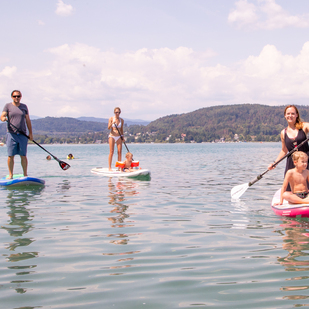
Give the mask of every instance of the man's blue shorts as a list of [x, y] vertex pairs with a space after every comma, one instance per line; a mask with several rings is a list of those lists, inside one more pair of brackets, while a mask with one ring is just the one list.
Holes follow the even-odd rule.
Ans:
[[26, 156], [27, 154], [27, 148], [28, 138], [25, 136], [21, 134], [17, 133], [7, 133], [7, 141], [6, 141], [8, 156], [16, 156], [14, 155]]

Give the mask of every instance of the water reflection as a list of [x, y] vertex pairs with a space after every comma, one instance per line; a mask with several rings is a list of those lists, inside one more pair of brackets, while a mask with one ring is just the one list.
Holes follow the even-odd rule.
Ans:
[[[27, 260], [31, 260], [37, 257], [39, 253], [35, 251], [23, 251], [24, 248], [29, 246], [36, 240], [30, 237], [25, 237], [34, 227], [32, 223], [33, 218], [33, 214], [28, 210], [31, 200], [37, 196], [39, 196], [44, 188], [40, 187], [32, 190], [9, 190], [5, 203], [8, 209], [7, 213], [9, 218], [8, 222], [0, 228], [7, 231], [10, 236], [15, 239], [6, 245], [5, 249], [6, 249], [11, 253], [5, 255], [8, 262], [13, 263], [21, 263]], [[24, 275], [28, 275], [34, 271], [30, 271], [37, 266], [35, 265], [20, 265], [8, 266], [8, 269], [15, 270], [17, 276]], [[33, 281], [24, 279], [25, 280], [12, 280], [11, 282], [14, 286], [17, 293], [25, 293], [28, 289], [21, 287], [21, 284]]]
[[309, 263], [308, 256], [309, 258], [309, 253], [305, 252], [309, 250], [309, 222], [305, 221], [289, 220], [284, 220], [280, 226], [284, 228], [283, 232], [281, 232], [283, 235], [283, 249], [287, 250], [289, 254], [285, 257], [277, 259], [281, 264], [285, 266], [287, 271], [300, 271], [309, 270]]
[[[129, 206], [124, 203], [130, 197], [138, 195], [139, 193], [137, 190], [139, 184], [130, 180], [123, 180], [117, 179], [115, 184], [113, 178], [108, 179], [109, 199], [109, 204], [114, 207], [109, 211], [114, 215], [109, 217], [108, 216], [108, 220], [112, 222], [112, 227], [117, 228], [121, 228], [130, 226], [134, 225], [125, 223], [125, 220], [129, 218], [129, 215], [126, 213], [129, 207]], [[117, 238], [109, 242], [115, 244], [119, 244], [123, 245], [127, 244], [129, 240], [127, 234], [123, 233], [107, 234], [108, 237]]]
[[56, 191], [59, 193], [64, 193], [70, 189], [71, 187], [71, 185], [69, 181], [64, 179], [62, 182], [57, 185]]
[[[284, 257], [278, 258], [279, 263], [285, 267], [286, 271], [293, 272], [297, 272], [297, 276], [285, 280], [288, 281], [296, 281], [303, 280], [299, 283], [303, 284], [292, 284], [281, 288], [282, 291], [286, 291], [293, 292], [297, 291], [298, 294], [288, 295], [284, 296], [284, 299], [294, 300], [307, 299], [309, 298], [308, 294], [309, 284], [309, 277], [307, 272], [309, 269], [309, 222], [304, 218], [297, 220], [298, 219], [293, 220], [283, 219], [283, 223], [279, 226], [283, 227], [284, 230], [278, 231], [283, 237], [283, 249], [287, 250], [288, 254]], [[301, 295], [304, 293], [306, 295]]]

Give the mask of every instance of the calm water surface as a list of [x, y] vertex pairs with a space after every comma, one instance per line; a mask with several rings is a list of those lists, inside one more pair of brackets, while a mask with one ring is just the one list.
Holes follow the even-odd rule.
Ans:
[[[0, 238], [0, 307], [5, 309], [26, 308], [193, 308], [199, 307], [222, 308], [288, 308], [309, 306], [309, 222], [305, 219], [293, 220], [276, 216], [270, 206], [272, 196], [282, 183], [284, 162], [247, 190], [239, 201], [231, 201], [230, 194], [231, 187], [254, 180], [277, 156], [281, 147], [280, 143], [242, 143], [238, 144], [167, 144], [127, 145], [141, 166], [150, 169], [152, 174], [151, 181], [144, 181], [103, 177], [90, 173], [91, 168], [99, 166], [107, 167], [108, 145], [45, 145], [47, 149], [61, 159], [71, 164], [71, 168], [63, 172], [57, 162], [44, 160], [47, 154], [35, 145], [29, 146], [29, 175], [45, 179], [46, 185], [42, 190], [0, 190], [1, 203], [0, 210], [1, 225]], [[0, 169], [3, 176], [7, 174], [5, 147], [0, 147]], [[16, 157], [15, 172], [21, 173], [20, 160]], [[65, 159], [70, 151], [77, 159], [69, 161]]]

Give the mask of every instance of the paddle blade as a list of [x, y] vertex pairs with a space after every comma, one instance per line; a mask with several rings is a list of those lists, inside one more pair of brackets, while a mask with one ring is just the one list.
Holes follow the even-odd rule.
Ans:
[[62, 170], [66, 170], [70, 168], [70, 165], [63, 161], [59, 161], [59, 164], [62, 169]]
[[249, 184], [247, 183], [233, 187], [231, 191], [231, 195], [232, 199], [239, 199], [249, 187]]

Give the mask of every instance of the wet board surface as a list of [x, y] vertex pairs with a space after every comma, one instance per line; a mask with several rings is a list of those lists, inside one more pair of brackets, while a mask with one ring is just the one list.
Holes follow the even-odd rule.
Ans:
[[32, 186], [42, 186], [45, 184], [45, 180], [33, 177], [28, 176], [24, 177], [22, 174], [18, 174], [13, 176], [13, 179], [8, 179], [7, 177], [9, 176], [6, 176], [0, 179], [0, 186], [5, 187], [13, 187]]
[[281, 188], [274, 194], [271, 205], [273, 210], [276, 214], [280, 216], [293, 217], [299, 217], [297, 216], [305, 217], [309, 217], [309, 204], [292, 204], [285, 200], [283, 200], [283, 204], [281, 205], [274, 205], [280, 201]]
[[112, 169], [110, 172], [108, 168], [96, 167], [91, 170], [92, 173], [110, 177], [127, 177], [131, 178], [142, 177], [150, 177], [150, 171], [147, 169], [137, 169], [131, 172], [123, 172], [116, 169]]

